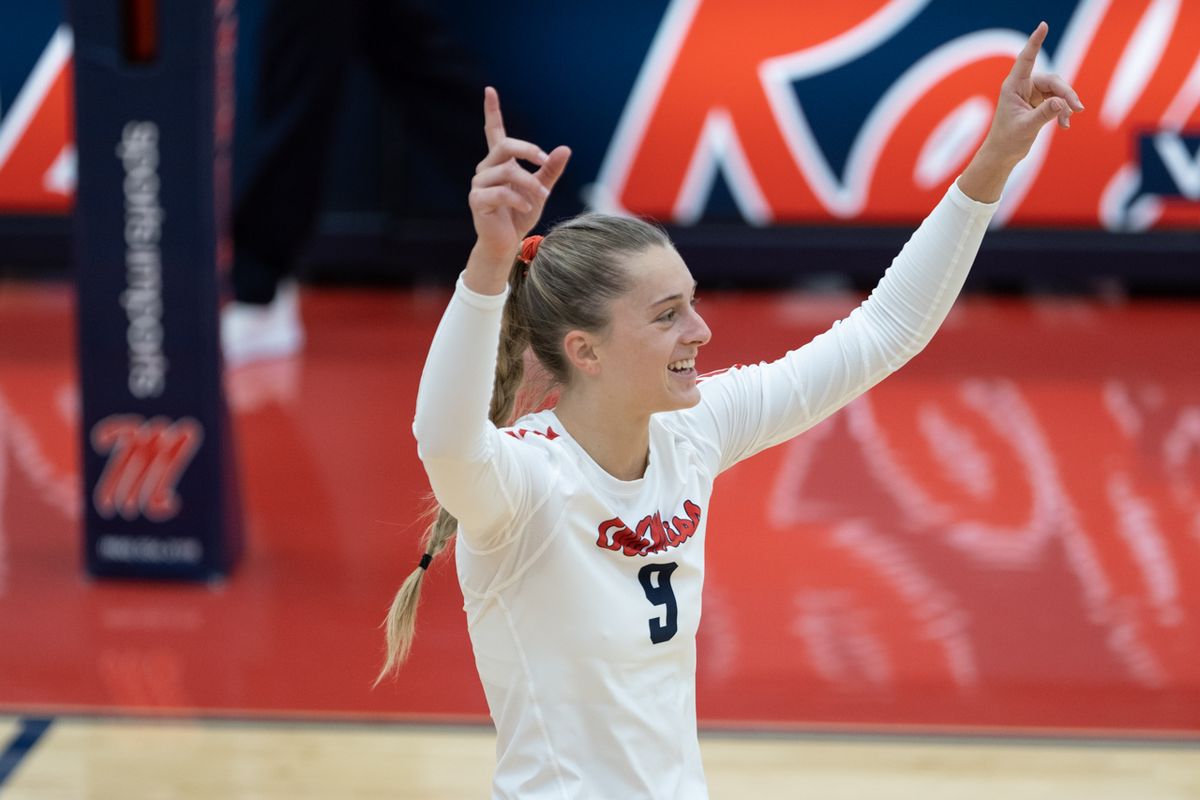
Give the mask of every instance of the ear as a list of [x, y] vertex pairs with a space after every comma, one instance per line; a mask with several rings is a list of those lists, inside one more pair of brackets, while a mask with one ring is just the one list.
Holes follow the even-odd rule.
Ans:
[[600, 368], [599, 360], [595, 347], [597, 340], [593, 334], [580, 330], [571, 330], [564, 336], [563, 347], [567, 362], [575, 369], [587, 376], [594, 376], [599, 374]]

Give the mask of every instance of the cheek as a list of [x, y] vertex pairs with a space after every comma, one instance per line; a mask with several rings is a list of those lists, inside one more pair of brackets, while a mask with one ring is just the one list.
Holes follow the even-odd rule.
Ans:
[[626, 363], [626, 367], [624, 371], [624, 377], [627, 382], [634, 385], [644, 387], [653, 382], [657, 381], [659, 377], [659, 367], [657, 353], [646, 349], [638, 349]]

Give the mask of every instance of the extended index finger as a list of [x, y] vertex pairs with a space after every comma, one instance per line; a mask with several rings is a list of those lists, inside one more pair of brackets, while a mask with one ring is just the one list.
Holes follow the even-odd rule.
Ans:
[[1010, 76], [1017, 79], [1029, 79], [1032, 75], [1037, 56], [1048, 31], [1048, 24], [1042, 20], [1032, 34], [1013, 65]]
[[484, 104], [485, 124], [484, 131], [489, 150], [500, 141], [504, 139], [506, 135], [501, 112], [498, 94], [494, 87], [488, 86], [485, 90]]

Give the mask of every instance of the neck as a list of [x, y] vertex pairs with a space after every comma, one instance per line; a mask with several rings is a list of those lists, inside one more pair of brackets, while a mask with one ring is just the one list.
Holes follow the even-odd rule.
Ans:
[[570, 435], [602, 469], [619, 480], [634, 480], [642, 478], [648, 465], [649, 451], [649, 416], [622, 414], [608, 403], [603, 403], [594, 395], [581, 391], [564, 390], [555, 408], [555, 413]]

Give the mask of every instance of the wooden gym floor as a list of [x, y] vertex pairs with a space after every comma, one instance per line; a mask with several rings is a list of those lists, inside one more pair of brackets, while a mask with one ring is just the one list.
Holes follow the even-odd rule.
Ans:
[[[386, 798], [390, 800], [467, 800], [488, 797], [495, 736], [487, 728], [305, 723], [163, 721], [63, 718], [51, 723], [8, 783], [0, 785], [3, 800], [45, 800], [63, 798], [294, 800], [305, 798]], [[1182, 744], [1096, 741], [961, 739], [917, 737], [817, 736], [705, 733], [701, 741], [712, 798], [821, 798], [825, 800], [931, 800], [968, 798], [983, 800], [1191, 800], [1200, 797], [1200, 749]], [[0, 741], [19, 732], [19, 720], [0, 716]]]

